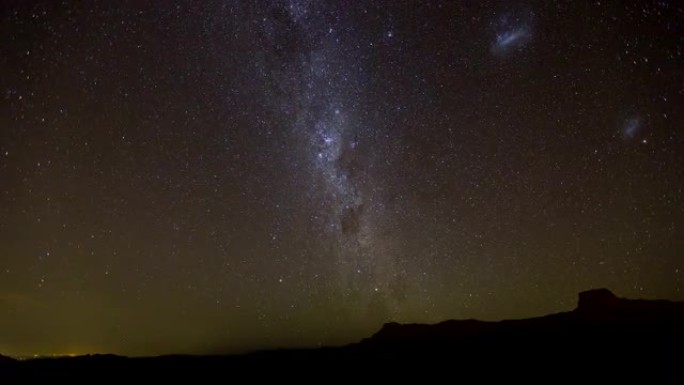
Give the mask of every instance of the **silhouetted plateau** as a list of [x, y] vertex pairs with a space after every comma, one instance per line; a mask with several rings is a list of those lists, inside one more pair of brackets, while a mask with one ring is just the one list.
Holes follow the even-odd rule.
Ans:
[[339, 347], [276, 350], [229, 356], [170, 356], [135, 358], [106, 355], [24, 360], [0, 359], [0, 383], [42, 382], [55, 380], [66, 383], [81, 382], [137, 382], [141, 379], [171, 381], [200, 381], [239, 380], [246, 376], [253, 380], [275, 377], [304, 381], [356, 380], [369, 378], [360, 376], [381, 376], [385, 381], [393, 378], [407, 380], [412, 376], [420, 375], [422, 380], [442, 378], [450, 382], [495, 380], [552, 383], [570, 381], [585, 383], [659, 383], [684, 384], [684, 303], [659, 300], [635, 300], [618, 298], [605, 288], [580, 293], [576, 310], [536, 318], [490, 322], [471, 320], [451, 320], [432, 325], [388, 323], [372, 336], [357, 343]]

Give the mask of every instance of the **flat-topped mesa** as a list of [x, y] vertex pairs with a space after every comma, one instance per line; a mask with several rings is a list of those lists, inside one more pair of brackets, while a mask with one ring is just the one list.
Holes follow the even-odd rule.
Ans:
[[579, 293], [578, 310], [584, 312], [582, 311], [597, 312], [595, 311], [604, 312], [618, 307], [622, 299], [614, 295], [610, 290], [603, 288], [599, 289], [596, 289], [585, 291]]
[[579, 293], [578, 307], [575, 311], [584, 321], [642, 323], [646, 324], [667, 323], [679, 323], [684, 322], [684, 303], [664, 300], [627, 299], [618, 297], [607, 289], [595, 289]]

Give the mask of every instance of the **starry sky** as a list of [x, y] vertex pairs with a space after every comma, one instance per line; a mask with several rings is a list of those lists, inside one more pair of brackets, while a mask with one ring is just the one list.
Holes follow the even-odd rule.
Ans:
[[373, 334], [384, 322], [435, 322], [452, 318], [504, 319], [534, 316], [573, 309], [578, 291], [606, 286], [620, 296], [684, 300], [684, 5], [675, 1], [389, 1], [315, 0], [94, 1], [2, 1], [0, 13], [0, 353], [8, 355], [110, 353], [137, 355], [172, 353], [231, 353], [265, 348], [345, 344]]

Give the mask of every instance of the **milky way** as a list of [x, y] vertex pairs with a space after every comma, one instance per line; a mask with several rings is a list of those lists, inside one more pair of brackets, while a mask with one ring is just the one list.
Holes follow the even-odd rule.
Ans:
[[[311, 184], [309, 193], [318, 206], [317, 221], [329, 247], [330, 257], [338, 274], [337, 289], [345, 296], [357, 294], [362, 302], [374, 298], [381, 301], [384, 311], [393, 312], [392, 297], [386, 295], [386, 291], [398, 277], [393, 260], [400, 255], [392, 256], [378, 233], [385, 210], [381, 186], [383, 180], [374, 176], [371, 139], [375, 128], [364, 125], [358, 114], [366, 92], [367, 73], [359, 47], [341, 36], [341, 32], [359, 28], [353, 18], [345, 14], [343, 6], [305, 2], [291, 2], [288, 7], [288, 14], [295, 33], [301, 36], [302, 51], [293, 61], [291, 69], [281, 75], [280, 84], [298, 83], [298, 87], [285, 90], [282, 103], [287, 111], [295, 111], [292, 121], [286, 123], [295, 135], [301, 137], [301, 144], [292, 150], [304, 154], [306, 171], [302, 176]], [[360, 305], [359, 314], [363, 316], [365, 305]]]

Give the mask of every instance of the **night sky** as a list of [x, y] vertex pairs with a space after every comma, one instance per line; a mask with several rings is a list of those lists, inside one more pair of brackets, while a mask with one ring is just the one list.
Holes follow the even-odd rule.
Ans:
[[684, 4], [674, 1], [313, 1], [208, 1], [2, 1], [0, 13], [0, 354], [17, 355], [109, 352], [130, 355], [173, 353], [229, 353], [263, 348], [345, 344], [373, 334], [385, 322], [435, 322], [452, 318], [504, 319], [534, 316], [573, 309], [578, 291], [604, 286], [624, 297], [684, 300]]

